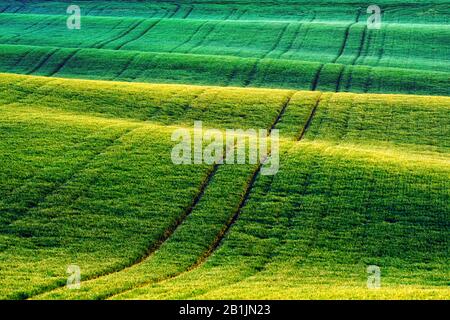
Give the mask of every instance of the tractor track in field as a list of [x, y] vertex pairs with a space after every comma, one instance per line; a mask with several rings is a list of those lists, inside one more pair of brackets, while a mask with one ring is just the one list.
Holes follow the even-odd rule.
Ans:
[[[171, 227], [165, 230], [158, 241], [149, 246], [144, 255], [140, 257], [127, 267], [84, 280], [87, 281], [92, 281], [112, 274], [119, 273], [141, 263], [153, 254], [167, 241], [189, 216], [197, 206], [221, 165], [222, 165], [228, 151], [223, 154], [221, 161], [214, 164], [207, 174], [200, 187], [191, 204], [183, 214], [175, 221]], [[234, 223], [238, 218], [242, 209], [248, 201], [250, 194], [262, 167], [260, 163], [253, 173], [246, 188], [245, 192], [235, 212], [230, 219], [219, 233], [209, 248], [194, 264], [184, 271], [175, 275], [164, 278], [156, 282], [164, 281], [175, 277], [192, 270], [204, 263], [215, 251], [220, 245], [222, 241]], [[269, 135], [280, 121], [296, 91], [292, 91], [284, 103], [275, 120], [268, 131]], [[103, 300], [123, 293], [148, 284], [146, 282], [132, 288], [110, 294], [102, 295]], [[47, 293], [61, 287], [66, 284], [62, 284], [54, 288], [40, 292], [28, 297], [31, 298], [37, 295]], [[190, 102], [192, 103], [199, 97], [197, 96]]]
[[269, 51], [264, 54], [260, 59], [264, 59], [268, 56], [273, 52], [274, 52], [281, 42], [281, 41], [285, 34], [288, 28], [291, 24], [292, 23], [287, 23], [283, 28], [278, 37], [276, 41], [273, 46], [269, 49]]
[[236, 9], [233, 9], [227, 16], [223, 21], [209, 21], [207, 22], [212, 22], [214, 23], [210, 31], [206, 33], [205, 34], [199, 43], [184, 53], [187, 53], [188, 54], [192, 52], [198, 48], [202, 47], [203, 45], [210, 36], [210, 35], [214, 33], [216, 29], [220, 26], [222, 22], [229, 20], [229, 19], [236, 11]]
[[179, 48], [186, 44], [190, 42], [200, 30], [202, 27], [208, 23], [208, 21], [205, 21], [198, 26], [190, 37], [181, 43], [177, 45], [173, 48], [168, 51], [168, 53], [172, 53]]
[[[185, 270], [174, 275], [165, 277], [155, 282], [145, 282], [138, 285], [131, 289], [127, 289], [118, 293], [117, 292], [106, 296], [103, 298], [108, 299], [147, 285], [151, 283], [157, 283], [169, 280], [191, 271], [197, 268], [206, 262], [209, 257], [218, 249], [234, 224], [240, 216], [242, 210], [249, 200], [251, 192], [261, 171], [263, 164], [261, 161], [250, 177], [242, 198], [239, 203], [236, 210], [217, 235], [209, 247], [210, 248], [197, 259], [198, 260]], [[286, 100], [283, 104], [281, 109], [268, 131], [268, 137], [280, 121], [289, 105], [292, 98], [297, 92], [292, 90], [291, 93], [287, 96]], [[219, 163], [215, 165], [212, 172], [216, 173], [221, 164]], [[228, 150], [222, 158], [222, 163], [227, 153]], [[203, 193], [207, 186], [207, 184], [202, 192]], [[193, 205], [191, 213], [195, 207]], [[270, 155], [270, 151], [267, 156], [268, 158]], [[211, 177], [208, 181], [212, 180], [212, 175]]]
[[20, 6], [22, 7], [19, 7], [15, 10], [13, 12], [9, 12], [12, 14], [16, 13], [25, 8], [25, 6]]
[[100, 43], [95, 47], [93, 47], [97, 49], [101, 49], [103, 48], [107, 45], [124, 37], [130, 33], [134, 30], [140, 25], [145, 22], [145, 19], [141, 19], [130, 26], [129, 29], [126, 30], [117, 36], [107, 40], [103, 41]]
[[[319, 93], [318, 97], [311, 110], [311, 112], [300, 134], [296, 139], [297, 143], [298, 142], [302, 141], [310, 126], [315, 116], [317, 110], [322, 100], [323, 94]], [[256, 268], [256, 272], [252, 272], [251, 274], [247, 275], [242, 279], [235, 281], [234, 284], [238, 283], [255, 275], [265, 270], [267, 266], [270, 262], [276, 255], [275, 251], [270, 253], [271, 254], [264, 256], [265, 261], [261, 265]], [[302, 185], [300, 196], [304, 196], [307, 192], [308, 188], [311, 184], [312, 178], [314, 176], [314, 172], [311, 171], [307, 173]], [[286, 233], [280, 241], [279, 245], [281, 246], [285, 245], [287, 241], [286, 238], [287, 232], [289, 228], [292, 228], [292, 217], [290, 217], [287, 222], [286, 229]], [[309, 167], [313, 167], [317, 164], [315, 162]], [[309, 255], [309, 253], [306, 254]]]
[[361, 8], [358, 12], [355, 22], [350, 23], [346, 28], [345, 30], [344, 37], [342, 44], [338, 52], [336, 57], [330, 62], [335, 63], [336, 63], [338, 59], [342, 56], [345, 49], [347, 45], [349, 37], [351, 27], [359, 22], [359, 21], [361, 14]]
[[114, 80], [119, 79], [127, 70], [135, 60], [140, 54], [141, 53], [136, 53], [138, 54], [133, 55], [126, 63], [119, 73], [114, 78]]
[[249, 73], [246, 80], [244, 81], [243, 85], [244, 87], [248, 87], [255, 79], [257, 73], [259, 62], [260, 64], [260, 60], [259, 59], [253, 64], [252, 68]]
[[320, 77], [320, 75], [325, 65], [323, 62], [318, 69], [312, 81], [311, 87], [311, 91], [316, 91]]
[[[201, 47], [205, 42], [208, 37], [215, 31], [219, 24], [219, 22], [214, 21], [208, 21], [209, 24], [209, 22], [213, 23], [213, 24], [209, 31], [205, 31], [207, 32], [203, 35], [201, 40], [195, 45], [183, 53], [188, 54], [190, 53], [194, 50]], [[204, 25], [207, 26], [207, 24]]]
[[[239, 204], [235, 212], [229, 221], [217, 236], [209, 250], [199, 259], [195, 265], [191, 267], [189, 271], [197, 267], [205, 262], [218, 248], [222, 243], [224, 239], [229, 232], [231, 228], [240, 216], [242, 210], [247, 203], [250, 197], [250, 194], [262, 169], [263, 163], [260, 162], [250, 178], [249, 182], [246, 188], [244, 195]], [[282, 118], [286, 111], [293, 97], [296, 93], [296, 90], [288, 96], [275, 120], [272, 125], [268, 132], [268, 137], [276, 127]], [[270, 151], [266, 157], [270, 157], [271, 152]]]
[[182, 18], [183, 19], [187, 19], [190, 15], [194, 9], [194, 8], [192, 5], [187, 11]]
[[323, 95], [324, 94], [320, 93], [315, 103], [307, 120], [298, 138], [297, 139], [298, 142], [303, 140], [303, 139], [305, 135], [309, 129], [313, 120], [314, 119], [318, 108], [322, 100]]
[[0, 11], [0, 14], [3, 13], [11, 7], [11, 5], [9, 5], [7, 6]]
[[355, 65], [357, 61], [360, 57], [362, 53], [364, 46], [367, 34], [367, 25], [365, 25], [360, 39], [360, 43], [359, 46], [358, 51], [354, 59], [353, 59], [351, 64], [354, 65]]
[[342, 65], [342, 66], [339, 73], [336, 83], [336, 85], [335, 92], [339, 92], [341, 84], [342, 79], [346, 69], [346, 65]]
[[373, 33], [369, 31], [367, 27], [365, 28], [367, 36], [366, 35], [366, 39], [368, 40], [364, 41], [363, 47], [363, 51], [361, 54], [361, 56], [355, 61], [355, 65], [358, 61], [357, 60], [361, 60], [359, 64], [364, 65], [364, 63], [369, 53], [369, 51], [371, 48], [372, 41], [373, 37]]
[[366, 80], [365, 82], [363, 92], [367, 94], [371, 86], [372, 80], [373, 80], [372, 77], [373, 68], [371, 66], [368, 72]]
[[[9, 221], [10, 226], [14, 221], [18, 220], [24, 216], [31, 211], [36, 209], [43, 203], [51, 196], [56, 194], [65, 187], [72, 181], [92, 163], [99, 157], [107, 152], [111, 148], [117, 145], [118, 142], [124, 137], [140, 127], [133, 127], [126, 130], [113, 140], [89, 157], [80, 165], [74, 168], [68, 177], [59, 183], [55, 183], [46, 193], [42, 195], [28, 207], [26, 209], [22, 214]], [[102, 130], [102, 128], [93, 134], [94, 135]], [[78, 144], [81, 145], [87, 141], [83, 141]]]
[[286, 54], [290, 51], [291, 51], [295, 42], [295, 41], [298, 37], [300, 33], [301, 29], [303, 25], [303, 23], [299, 23], [289, 44], [286, 48], [278, 57], [278, 59], [282, 59], [282, 56]]
[[[99, 46], [103, 43], [104, 43], [110, 40], [108, 39], [105, 39], [97, 41], [90, 45], [91, 48], [95, 48], [99, 49], [101, 48], [97, 46]], [[111, 28], [106, 34], [107, 35], [108, 35], [116, 30], [116, 29], [125, 21], [121, 20]]]
[[136, 36], [133, 38], [124, 42], [120, 45], [115, 48], [114, 50], [119, 50], [123, 48], [124, 46], [129, 44], [135, 41], [137, 41], [144, 36], [150, 31], [158, 24], [162, 21], [163, 18], [162, 18], [160, 19], [159, 19], [150, 25], [144, 30]]
[[55, 68], [48, 76], [51, 77], [58, 73], [74, 56], [82, 50], [81, 48], [73, 51]]
[[383, 24], [385, 25], [382, 25], [383, 31], [382, 37], [381, 44], [378, 54], [377, 61], [375, 65], [376, 66], [378, 66], [379, 65], [381, 60], [383, 56], [384, 55], [386, 38], [387, 30], [388, 25], [387, 24]]
[[174, 6], [175, 4], [175, 10], [167, 17], [168, 19], [172, 18], [177, 14], [181, 7], [181, 5], [175, 3]]
[[28, 75], [33, 74], [36, 72], [49, 61], [54, 54], [60, 50], [61, 49], [57, 48], [50, 51], [45, 58], [40, 61], [33, 69], [26, 73]]
[[[158, 283], [167, 281], [188, 273], [204, 264], [206, 261], [220, 246], [232, 227], [239, 217], [242, 210], [245, 206], [249, 199], [251, 191], [252, 190], [261, 169], [261, 165], [260, 164], [253, 174], [245, 192], [245, 194], [239, 205], [237, 210], [230, 221], [226, 226], [225, 230], [221, 231], [215, 241], [212, 247], [203, 255], [200, 258], [197, 262], [188, 269], [181, 273], [158, 281]], [[322, 100], [323, 94], [320, 92], [308, 117], [299, 136], [296, 140], [298, 142], [302, 141], [310, 126], [315, 116], [317, 110]], [[273, 253], [268, 256], [261, 266], [254, 272], [244, 278], [245, 280], [258, 273], [263, 271], [273, 257]], [[270, 130], [273, 130], [281, 119], [295, 92], [288, 98], [288, 99], [271, 128]], [[314, 173], [309, 172], [302, 185], [302, 193], [305, 194], [309, 185], [310, 185]], [[119, 295], [134, 290], [135, 288], [125, 291], [121, 293], [112, 295], [113, 296]], [[233, 283], [241, 282], [244, 279], [240, 279]], [[139, 287], [145, 286], [145, 284]]]

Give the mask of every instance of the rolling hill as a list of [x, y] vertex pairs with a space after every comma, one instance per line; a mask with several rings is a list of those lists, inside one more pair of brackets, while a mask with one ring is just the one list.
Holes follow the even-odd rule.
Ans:
[[[80, 1], [82, 29], [70, 30], [66, 27], [68, 1], [0, 1], [0, 267], [0, 299], [449, 299], [450, 127], [450, 47], [449, 6], [444, 0], [420, 1], [380, 0], [383, 22], [380, 31], [367, 28], [367, 3], [360, 1], [264, 1], [258, 4], [247, 0], [221, 1]], [[207, 129], [280, 130], [280, 167], [277, 175], [261, 175], [262, 164], [175, 165], [171, 159], [174, 130], [185, 129], [192, 134], [197, 120]], [[80, 266], [82, 282], [79, 290], [67, 289], [67, 267], [72, 264]], [[381, 289], [367, 289], [368, 265], [381, 269]]]

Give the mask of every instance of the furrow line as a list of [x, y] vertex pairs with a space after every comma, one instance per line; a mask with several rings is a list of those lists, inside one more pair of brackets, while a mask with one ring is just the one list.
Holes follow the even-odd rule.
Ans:
[[157, 25], [162, 19], [159, 19], [146, 28], [146, 29], [134, 38], [127, 41], [126, 41], [117, 47], [116, 46], [115, 50], [119, 50], [123, 48], [124, 46], [129, 44], [140, 39], [141, 38]]
[[290, 25], [290, 23], [289, 23], [285, 26], [284, 26], [280, 34], [277, 39], [277, 40], [268, 52], [265, 53], [261, 58], [261, 59], [265, 59], [268, 56], [273, 52], [274, 52], [281, 42], [281, 41], [283, 37], [286, 32], [286, 31]]
[[186, 44], [190, 42], [194, 37], [207, 22], [208, 24], [208, 21], [205, 21], [197, 27], [193, 34], [186, 40], [180, 44], [176, 46], [172, 49], [167, 52], [171, 53], [174, 52], [176, 50]]
[[344, 35], [344, 39], [336, 57], [330, 62], [334, 63], [338, 62], [337, 61], [342, 55], [347, 45], [348, 40], [351, 27], [359, 22], [359, 19], [361, 14], [361, 10], [359, 10], [356, 18], [355, 22], [350, 23], [346, 28]]
[[[244, 194], [239, 203], [235, 212], [228, 221], [215, 238], [207, 251], [202, 255], [201, 255], [197, 261], [184, 271], [171, 276], [165, 277], [155, 283], [157, 283], [178, 277], [179, 276], [188, 273], [204, 264], [209, 257], [218, 249], [234, 224], [240, 216], [242, 210], [249, 200], [251, 192], [261, 171], [264, 161], [261, 161], [251, 176], [245, 190]], [[294, 91], [288, 96], [276, 118], [268, 132], [268, 137], [278, 124], [285, 113], [288, 106], [293, 96], [295, 95], [296, 91]], [[115, 293], [106, 297], [106, 299], [134, 290], [134, 288], [123, 291], [119, 293]], [[149, 284], [148, 282], [140, 285], [137, 287], [142, 287]], [[270, 156], [270, 150], [269, 152], [266, 159]], [[217, 168], [221, 165], [220, 164], [216, 164]], [[228, 150], [227, 152], [224, 154], [228, 154]], [[224, 160], [223, 156], [222, 160]]]
[[43, 60], [30, 71], [26, 73], [28, 75], [33, 74], [39, 70], [43, 65], [45, 65], [56, 52], [60, 50], [58, 49], [52, 49]]
[[99, 44], [97, 44], [96, 48], [99, 49], [103, 48], [107, 45], [122, 38], [131, 32], [135, 29], [145, 21], [145, 19], [143, 19], [139, 21], [134, 23], [131, 27], [123, 32], [117, 36], [111, 39], [104, 41]]
[[59, 64], [55, 70], [51, 72], [48, 76], [51, 77], [58, 73], [66, 64], [68, 62], [80, 51], [83, 49], [76, 49], [71, 53]]
[[318, 84], [320, 76], [321, 73], [325, 65], [326, 64], [321, 64], [321, 65], [318, 69], [312, 82], [311, 89], [311, 91], [316, 91]]

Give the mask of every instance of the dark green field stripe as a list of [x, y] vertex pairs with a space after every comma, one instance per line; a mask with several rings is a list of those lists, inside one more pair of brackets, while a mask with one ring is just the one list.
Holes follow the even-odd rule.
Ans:
[[248, 87], [256, 78], [257, 73], [258, 69], [258, 66], [260, 61], [259, 59], [253, 64], [252, 68], [249, 73], [247, 78], [244, 82], [244, 87]]

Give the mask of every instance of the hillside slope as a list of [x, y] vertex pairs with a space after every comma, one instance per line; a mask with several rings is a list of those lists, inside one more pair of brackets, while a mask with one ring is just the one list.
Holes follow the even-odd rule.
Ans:
[[[381, 298], [448, 298], [448, 257], [450, 150], [449, 98], [399, 95], [341, 94], [298, 91], [139, 84], [58, 79], [2, 74], [0, 78], [2, 118], [0, 122], [2, 141], [0, 156], [7, 165], [1, 167], [1, 298], [8, 298], [281, 298]], [[281, 145], [280, 172], [275, 176], [261, 176], [257, 165], [181, 166], [172, 164], [170, 134], [178, 127], [192, 128], [193, 120], [200, 120], [209, 128], [276, 128], [280, 130]], [[66, 280], [66, 266], [73, 262], [81, 266], [84, 283], [79, 291], [62, 288]], [[382, 269], [383, 288], [375, 292], [366, 289], [366, 265], [378, 265]]]
[[91, 1], [81, 2], [82, 25], [80, 30], [67, 30], [65, 11], [69, 2], [45, 1], [33, 1], [23, 5], [14, 1], [8, 6], [7, 0], [0, 16], [0, 71], [51, 76], [144, 82], [177, 83], [229, 86], [243, 86], [353, 92], [390, 93], [404, 93], [428, 95], [449, 95], [450, 71], [450, 29], [448, 25], [449, 5], [442, 1], [430, 3], [420, 2], [386, 1], [379, 4], [383, 14], [381, 29], [368, 29], [366, 21], [370, 15], [366, 11], [369, 4], [361, 2], [343, 2], [332, 6], [321, 4], [312, 5], [301, 1], [280, 1], [278, 5], [267, 5], [256, 6], [250, 2], [220, 2], [184, 1], [179, 4], [171, 2], [119, 2]]

